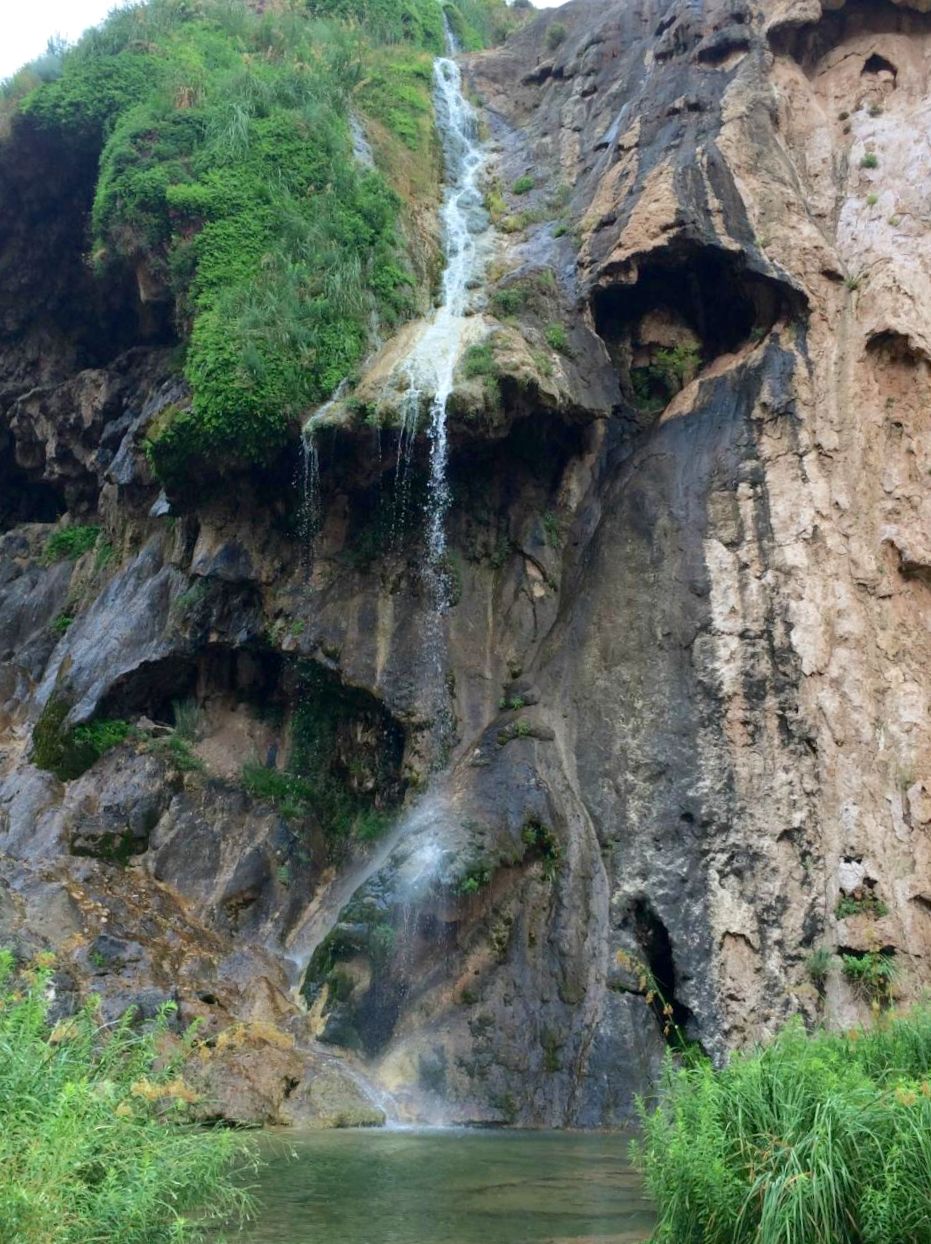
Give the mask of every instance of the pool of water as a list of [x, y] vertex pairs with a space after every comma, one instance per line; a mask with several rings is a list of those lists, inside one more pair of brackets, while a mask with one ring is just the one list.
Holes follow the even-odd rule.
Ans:
[[236, 1238], [242, 1244], [630, 1244], [647, 1239], [653, 1220], [638, 1179], [626, 1161], [627, 1140], [621, 1135], [443, 1129], [387, 1131], [374, 1130], [279, 1134], [262, 1141], [267, 1165], [260, 1175], [257, 1193], [261, 1206], [257, 1219]]

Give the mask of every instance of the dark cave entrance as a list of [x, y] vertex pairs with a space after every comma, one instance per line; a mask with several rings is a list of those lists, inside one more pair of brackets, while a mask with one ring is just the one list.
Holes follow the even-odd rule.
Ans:
[[[803, 25], [786, 26], [769, 37], [776, 52], [790, 55], [810, 73], [826, 55], [849, 39], [861, 35], [908, 34], [920, 35], [931, 30], [931, 14], [902, 7], [888, 0], [841, 0], [840, 6]], [[889, 69], [896, 78], [898, 68], [880, 54], [872, 54], [864, 66], [863, 74], [879, 76]]]
[[617, 369], [624, 398], [643, 411], [659, 411], [710, 362], [753, 341], [762, 339], [789, 309], [786, 290], [776, 282], [748, 269], [738, 255], [709, 247], [688, 246], [672, 248], [643, 262], [634, 283], [616, 282], [593, 291], [592, 308], [595, 325]]
[[[249, 770], [259, 798], [265, 790], [274, 797], [278, 787], [320, 824], [331, 857], [339, 857], [351, 840], [375, 838], [406, 793], [407, 779], [403, 769], [407, 738], [403, 726], [373, 694], [343, 681], [338, 672], [312, 659], [290, 660], [272, 648], [240, 648], [220, 644], [208, 646], [195, 657], [174, 656], [139, 667], [115, 684], [99, 707], [97, 717], [135, 720], [141, 715], [161, 730], [182, 728], [192, 744], [212, 737], [224, 740], [230, 775], [237, 780]], [[270, 775], [265, 781], [258, 769]]]
[[13, 119], [11, 132], [0, 154], [0, 180], [4, 184], [0, 211], [0, 313], [8, 310], [13, 331], [29, 330], [35, 325], [55, 329], [75, 356], [68, 361], [68, 370], [104, 366], [133, 346], [173, 345], [178, 342], [171, 299], [143, 299], [140, 280], [127, 264], [96, 275], [88, 261], [91, 210], [98, 177], [103, 134], [89, 131], [76, 133], [38, 124], [32, 117], [19, 115]]
[[11, 437], [0, 429], [0, 534], [22, 523], [55, 523], [66, 510], [65, 501], [54, 488], [44, 482], [33, 479], [16, 464]]
[[637, 898], [630, 909], [633, 930], [643, 961], [648, 968], [657, 991], [650, 1005], [666, 1040], [675, 1045], [687, 1032], [693, 1020], [693, 1013], [677, 996], [677, 977], [672, 943], [668, 930], [646, 898]]
[[861, 76], [865, 77], [874, 76], [878, 78], [884, 75], [890, 75], [894, 84], [897, 80], [898, 72], [896, 66], [879, 54], [874, 53], [867, 59], [861, 72]]

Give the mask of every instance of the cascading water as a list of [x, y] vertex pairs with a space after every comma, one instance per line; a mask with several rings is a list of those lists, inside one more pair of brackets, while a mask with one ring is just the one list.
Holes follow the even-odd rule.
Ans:
[[301, 501], [299, 515], [299, 529], [305, 569], [308, 573], [312, 570], [314, 544], [322, 522], [320, 465], [318, 435], [328, 413], [343, 398], [349, 383], [344, 379], [328, 400], [319, 407], [304, 423], [302, 431], [302, 455], [300, 473]]
[[[447, 411], [456, 365], [467, 338], [469, 291], [477, 285], [484, 256], [480, 238], [490, 225], [478, 184], [485, 157], [479, 141], [477, 117], [463, 95], [460, 70], [452, 58], [458, 48], [446, 24], [448, 56], [437, 58], [434, 64], [436, 122], [444, 153], [446, 185], [441, 215], [445, 261], [441, 301], [421, 331], [402, 368], [406, 389], [395, 486], [396, 522], [410, 499], [410, 469], [415, 441], [426, 404], [429, 463], [427, 491], [424, 503], [426, 552], [424, 578], [429, 604], [424, 622], [425, 698], [434, 720], [434, 740], [438, 759], [451, 737], [452, 720], [447, 697], [445, 616], [451, 603], [447, 553], [446, 524], [451, 498], [448, 477]], [[395, 870], [402, 912], [402, 939], [412, 944], [418, 909], [431, 888], [446, 850], [440, 834], [449, 812], [446, 798], [436, 784], [381, 842], [316, 899], [289, 940], [288, 953], [299, 981], [303, 980], [312, 957], [330, 931], [336, 927], [347, 904], [387, 866]], [[341, 390], [305, 424], [305, 510], [309, 544], [320, 525], [319, 464], [316, 436], [329, 405], [341, 396]], [[390, 1118], [394, 1103], [382, 1103]], [[367, 1080], [371, 1101], [376, 1090]]]
[[447, 408], [455, 371], [466, 333], [469, 290], [476, 284], [483, 258], [478, 238], [489, 226], [478, 181], [486, 157], [480, 144], [476, 114], [462, 93], [461, 72], [451, 56], [457, 49], [454, 37], [446, 22], [448, 57], [438, 57], [434, 64], [436, 122], [443, 146], [446, 186], [441, 216], [445, 259], [441, 301], [403, 366], [408, 383], [398, 454], [396, 503], [402, 510], [408, 501], [410, 460], [425, 398], [429, 403], [427, 430], [430, 446], [428, 484], [425, 504], [427, 553], [424, 576], [432, 606], [426, 624], [425, 647], [429, 676], [428, 692], [437, 725], [437, 742], [447, 743], [451, 724], [445, 693], [445, 650], [443, 618], [450, 605], [450, 578], [447, 566], [446, 521], [451, 500], [448, 478]]

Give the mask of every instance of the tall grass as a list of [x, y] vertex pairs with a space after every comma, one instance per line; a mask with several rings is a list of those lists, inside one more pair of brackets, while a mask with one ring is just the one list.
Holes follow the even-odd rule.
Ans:
[[644, 1137], [633, 1148], [660, 1211], [654, 1244], [927, 1244], [931, 1241], [931, 1009], [922, 1006], [907, 1016], [886, 1019], [872, 1031], [807, 1036], [799, 1023], [790, 1024], [769, 1046], [736, 1056], [720, 1071], [703, 1059], [680, 1068], [667, 1063], [658, 1108], [641, 1110]]
[[249, 1198], [234, 1181], [234, 1167], [251, 1160], [242, 1140], [232, 1131], [207, 1131], [186, 1123], [190, 1094], [174, 1062], [156, 1057], [166, 1032], [167, 1014], [144, 1036], [133, 1032], [129, 1019], [107, 1030], [98, 1025], [93, 1004], [53, 1028], [49, 1021], [51, 978], [48, 968], [39, 967], [14, 981], [10, 953], [0, 950], [0, 1239], [6, 1244], [184, 1244], [215, 1237], [218, 1224], [239, 1220], [249, 1207]]

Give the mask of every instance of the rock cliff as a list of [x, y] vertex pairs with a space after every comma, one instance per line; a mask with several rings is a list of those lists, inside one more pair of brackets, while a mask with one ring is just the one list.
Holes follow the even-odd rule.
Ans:
[[156, 479], [144, 442], [165, 411], [186, 401], [172, 308], [144, 271], [95, 279], [81, 259], [97, 157], [22, 123], [0, 147], [0, 585], [0, 943], [58, 951], [60, 1005], [96, 990], [107, 1016], [176, 1001], [179, 1023], [202, 1020], [205, 1111], [229, 1117], [342, 1124], [377, 1119], [369, 1079], [408, 1116], [587, 1127], [622, 1122], [659, 1064], [672, 1023], [716, 1057], [772, 1031], [791, 1014], [848, 1025], [894, 995], [907, 1002], [931, 982], [931, 489], [931, 159], [931, 4], [856, 0], [572, 0], [461, 62], [488, 139], [489, 252], [451, 402], [442, 696], [453, 730], [440, 739], [423, 638], [436, 621], [423, 577], [425, 434], [399, 430], [396, 372], [413, 328], [390, 336], [301, 442], [295, 425], [280, 455], [183, 480]]

